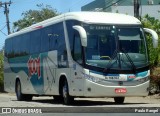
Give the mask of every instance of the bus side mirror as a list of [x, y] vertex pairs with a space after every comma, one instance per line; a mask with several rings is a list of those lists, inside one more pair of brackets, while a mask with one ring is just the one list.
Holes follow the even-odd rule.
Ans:
[[144, 28], [144, 31], [152, 35], [152, 37], [153, 47], [156, 48], [158, 47], [158, 35], [154, 30], [146, 28]]
[[73, 29], [77, 30], [79, 32], [81, 40], [82, 46], [86, 47], [87, 45], [87, 35], [85, 29], [83, 27], [76, 25], [72, 27], [74, 28]]

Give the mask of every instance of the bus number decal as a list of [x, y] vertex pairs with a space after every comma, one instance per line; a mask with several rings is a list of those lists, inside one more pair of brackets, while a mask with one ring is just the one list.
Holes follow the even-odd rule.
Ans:
[[29, 77], [31, 77], [33, 75], [38, 75], [38, 79], [40, 79], [41, 74], [40, 70], [41, 72], [40, 65], [40, 57], [34, 59], [30, 57], [28, 61], [28, 67]]

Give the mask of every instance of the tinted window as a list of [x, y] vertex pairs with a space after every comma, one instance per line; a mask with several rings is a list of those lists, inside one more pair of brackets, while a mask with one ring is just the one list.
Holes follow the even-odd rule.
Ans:
[[20, 46], [21, 51], [21, 55], [28, 55], [30, 52], [30, 43], [31, 45], [30, 38], [30, 33], [29, 33], [22, 35], [22, 38], [20, 38], [24, 40], [22, 41], [21, 42], [21, 48]]
[[21, 40], [20, 36], [15, 37], [12, 39], [14, 39], [13, 42], [14, 40], [13, 45], [13, 52], [15, 57], [20, 55], [20, 51], [21, 47], [20, 49], [21, 45]]
[[78, 33], [75, 35], [74, 42], [74, 60], [78, 62], [80, 64], [82, 64], [82, 54], [81, 41], [79, 34]]
[[5, 56], [7, 57], [11, 57], [12, 55], [12, 39], [7, 39], [5, 42]]
[[31, 43], [30, 48], [30, 53], [32, 54], [39, 53], [41, 49], [41, 43], [40, 45], [41, 37], [41, 30], [38, 30], [31, 32], [31, 36], [30, 39]]
[[49, 27], [51, 26], [44, 28], [42, 30], [41, 46], [41, 52], [45, 52], [49, 51], [49, 39], [52, 35], [51, 32], [52, 34], [52, 29]]
[[63, 24], [64, 23], [60, 23], [56, 24], [50, 27], [50, 28], [52, 31], [51, 35], [49, 39], [50, 39], [50, 50], [54, 50], [58, 49], [63, 51], [65, 47], [64, 45], [65, 45], [64, 33]]
[[[7, 38], [5, 47], [6, 49], [6, 56], [15, 57], [27, 55], [32, 54], [37, 54], [50, 51], [57, 50], [58, 55], [58, 59], [60, 63], [63, 64], [63, 65], [68, 63], [61, 63], [62, 62], [67, 62], [67, 53], [65, 41], [64, 31], [63, 27], [63, 23], [59, 23], [40, 29], [27, 33], [17, 36], [14, 37], [10, 39], [8, 39]], [[14, 40], [13, 42], [12, 44], [12, 40]]]
[[73, 54], [73, 50], [74, 40], [73, 42], [74, 36], [74, 32], [75, 30], [73, 28], [74, 25], [80, 25], [80, 22], [79, 22], [75, 20], [68, 20], [67, 22], [66, 20], [67, 29], [69, 40], [70, 48], [72, 56]]

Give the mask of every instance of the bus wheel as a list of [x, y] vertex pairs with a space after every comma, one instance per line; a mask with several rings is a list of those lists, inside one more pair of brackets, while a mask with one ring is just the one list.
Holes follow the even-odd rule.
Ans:
[[67, 81], [65, 80], [63, 86], [62, 90], [63, 89], [62, 93], [64, 101], [64, 104], [67, 105], [71, 104], [73, 102], [74, 98], [73, 97], [69, 95], [69, 90]]
[[22, 93], [21, 92], [21, 85], [20, 81], [17, 81], [16, 84], [16, 93], [17, 99], [18, 101], [22, 101], [24, 98]]
[[20, 81], [17, 81], [16, 84], [16, 92], [17, 100], [19, 101], [23, 101], [23, 100], [27, 101], [31, 101], [33, 96], [31, 95], [26, 94], [22, 94], [21, 89], [21, 85]]
[[123, 104], [124, 102], [125, 97], [114, 97], [114, 100], [116, 104]]

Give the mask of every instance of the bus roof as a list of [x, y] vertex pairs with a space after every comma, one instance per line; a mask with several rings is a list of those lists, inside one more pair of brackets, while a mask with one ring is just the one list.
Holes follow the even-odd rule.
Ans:
[[127, 15], [123, 14], [115, 13], [99, 12], [70, 12], [68, 13], [62, 14], [58, 16], [51, 18], [33, 25], [29, 27], [23, 29], [19, 31], [9, 35], [7, 38], [11, 38], [11, 37], [19, 35], [25, 33], [42, 28], [56, 23], [61, 22], [65, 20], [76, 20], [87, 23], [104, 24], [117, 24], [124, 25], [122, 24], [127, 25], [140, 25], [141, 23], [138, 19], [132, 16]]

